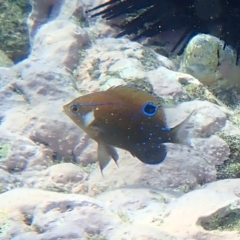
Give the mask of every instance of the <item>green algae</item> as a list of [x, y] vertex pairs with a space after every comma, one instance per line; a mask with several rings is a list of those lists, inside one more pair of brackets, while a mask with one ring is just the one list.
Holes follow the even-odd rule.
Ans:
[[150, 71], [156, 69], [161, 65], [158, 59], [157, 60], [157, 55], [155, 51], [149, 48], [145, 47], [143, 47], [143, 49], [141, 50], [143, 50], [142, 54], [143, 56], [139, 59], [138, 59], [142, 64], [145, 71]]
[[0, 142], [0, 160], [7, 158], [11, 152], [11, 144], [4, 142]]
[[70, 21], [78, 26], [82, 28], [88, 27], [89, 26], [88, 23], [85, 18], [84, 18], [80, 15], [73, 15], [72, 17], [71, 15]]
[[17, 62], [21, 60], [27, 56], [29, 51], [29, 41], [27, 25], [26, 21], [28, 13], [30, 12], [31, 8], [29, 1], [19, 0], [9, 0], [7, 1], [0, 1], [0, 20], [1, 24], [0, 29], [0, 44], [1, 48], [9, 58], [15, 62]]
[[213, 215], [209, 218], [203, 219], [201, 221], [201, 225], [205, 230], [210, 231], [236, 231], [240, 232], [240, 209], [236, 209], [236, 210], [227, 214], [223, 216], [220, 215], [222, 214], [217, 214], [217, 213]]
[[182, 86], [185, 92], [185, 96], [179, 99], [180, 102], [196, 100], [207, 101], [221, 106], [225, 106], [225, 104], [219, 100], [216, 96], [209, 91], [207, 87], [201, 84], [198, 84], [189, 82], [187, 83], [181, 83]]
[[132, 223], [132, 221], [128, 211], [125, 209], [118, 209], [116, 213], [117, 213], [118, 217], [122, 219], [123, 222], [128, 223]]
[[11, 221], [9, 220], [9, 216], [7, 212], [2, 212], [1, 210], [0, 215], [0, 222], [4, 224], [1, 224], [0, 229], [0, 238], [6, 236], [9, 231], [10, 231], [11, 227]]
[[152, 190], [148, 191], [153, 195], [153, 200], [156, 200], [157, 202], [166, 204], [167, 203], [167, 199], [160, 193], [156, 191]]
[[107, 240], [106, 236], [105, 236], [101, 234], [91, 234], [89, 235], [82, 240]]
[[236, 178], [240, 177], [240, 154], [239, 150], [240, 144], [240, 136], [238, 135], [228, 135], [228, 134], [224, 132], [220, 132], [216, 134], [223, 139], [228, 145], [230, 150], [230, 154], [228, 160], [224, 161], [224, 163], [216, 166], [217, 172], [217, 178], [220, 179]]
[[8, 57], [1, 49], [0, 52], [0, 66], [3, 67], [9, 67], [13, 66], [14, 62], [13, 64], [13, 61], [9, 58]]

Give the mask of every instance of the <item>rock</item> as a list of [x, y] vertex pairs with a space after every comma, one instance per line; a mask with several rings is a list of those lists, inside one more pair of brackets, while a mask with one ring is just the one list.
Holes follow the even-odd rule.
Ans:
[[[28, 27], [30, 35], [32, 39], [36, 33], [36, 32], [40, 26], [50, 21], [55, 20], [70, 20], [71, 16], [75, 13], [74, 12], [78, 7], [77, 1], [72, 1], [67, 4], [64, 0], [64, 2], [57, 0], [46, 1], [46, 0], [35, 1], [37, 0], [31, 0], [30, 2], [32, 7], [32, 11], [29, 15], [27, 23], [28, 23]], [[81, 18], [81, 14], [77, 16]]]
[[183, 97], [184, 93], [184, 90], [181, 84], [177, 81], [178, 77], [181, 73], [176, 72], [168, 69], [164, 67], [160, 67], [160, 68], [148, 72], [147, 75], [149, 81], [154, 87], [155, 92], [158, 96], [165, 97], [174, 97], [179, 98]]
[[98, 201], [86, 196], [70, 194], [70, 195], [39, 190], [19, 188], [5, 193], [0, 196], [0, 200], [3, 211], [2, 210], [0, 220], [2, 228], [0, 235], [2, 239], [6, 239], [10, 238], [15, 239], [30, 239], [30, 237], [34, 237], [34, 239], [52, 239], [57, 237], [67, 239], [71, 238], [79, 239], [83, 237], [87, 238], [93, 235], [107, 235], [111, 233], [112, 229], [122, 224], [121, 219], [108, 210]]
[[[167, 207], [164, 214], [164, 221], [160, 228], [173, 234], [177, 234], [182, 237], [187, 237], [191, 236], [196, 239], [239, 239], [240, 235], [235, 231], [231, 231], [239, 227], [232, 222], [231, 219], [227, 220], [227, 215], [233, 212], [239, 212], [239, 197], [238, 193], [239, 179], [234, 180], [226, 180], [220, 181], [206, 185], [204, 188], [190, 192], [181, 197], [174, 202], [170, 203]], [[228, 231], [218, 232], [214, 232], [210, 230], [222, 229], [221, 227]], [[222, 222], [228, 229], [221, 225], [220, 220], [226, 218], [226, 222]], [[215, 229], [210, 229], [214, 223]], [[207, 226], [209, 227], [208, 231], [206, 230]]]
[[[157, 237], [179, 239], [213, 239], [217, 240], [230, 239], [239, 239], [239, 233], [230, 230], [238, 228], [238, 226], [234, 221], [234, 216], [230, 217], [231, 213], [239, 213], [239, 180], [235, 180], [225, 180], [208, 184], [199, 189], [183, 195], [174, 191], [164, 191], [157, 189], [145, 188], [125, 188], [103, 193], [97, 196], [96, 199], [81, 195], [57, 193], [33, 189], [21, 188], [9, 191], [0, 195], [0, 202], [2, 209], [0, 220], [2, 228], [1, 234], [1, 238], [23, 239], [51, 239], [55, 237], [67, 239], [89, 238], [93, 237], [103, 239], [118, 239], [118, 235], [130, 239], [137, 237], [139, 239], [160, 239]], [[225, 229], [223, 231], [213, 231], [213, 230]]]
[[20, 180], [19, 182], [18, 178], [11, 174], [1, 169], [0, 170], [0, 183], [1, 181], [0, 187], [0, 191], [1, 193], [6, 191], [10, 191], [8, 190], [13, 189], [19, 186], [20, 184], [21, 186]]
[[204, 34], [200, 34], [191, 39], [185, 50], [181, 64], [180, 71], [182, 71], [190, 74], [197, 78], [202, 83], [207, 86], [213, 91], [217, 93], [219, 92], [223, 92], [227, 89], [230, 89], [234, 87], [238, 87], [238, 78], [240, 70], [239, 66], [236, 65], [236, 55], [231, 47], [228, 46], [224, 47], [224, 43], [216, 37]]
[[[89, 41], [87, 33], [82, 29], [74, 24], [64, 20], [57, 20], [52, 22], [41, 27], [38, 31], [34, 39], [32, 50], [30, 57], [36, 60], [39, 59], [43, 60], [44, 59], [47, 63], [50, 59], [52, 65], [54, 63], [58, 66], [64, 67], [72, 70], [76, 67], [78, 62], [79, 56], [75, 53], [82, 49], [84, 45], [86, 45]], [[61, 39], [61, 41], [58, 40]]]

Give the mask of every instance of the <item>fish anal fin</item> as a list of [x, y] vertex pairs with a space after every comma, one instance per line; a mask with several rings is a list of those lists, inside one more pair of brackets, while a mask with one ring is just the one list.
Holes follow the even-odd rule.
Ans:
[[115, 162], [117, 165], [118, 156], [117, 152], [114, 147], [100, 143], [98, 143], [98, 147], [97, 151], [99, 166], [102, 174], [103, 176], [103, 169], [107, 166], [111, 159], [112, 157]]
[[167, 154], [167, 147], [163, 144], [162, 144], [157, 147], [158, 148], [152, 149], [151, 149], [148, 151], [141, 149], [136, 150], [131, 152], [132, 155], [137, 157], [140, 161], [146, 164], [148, 164], [153, 165], [162, 163], [165, 159]]

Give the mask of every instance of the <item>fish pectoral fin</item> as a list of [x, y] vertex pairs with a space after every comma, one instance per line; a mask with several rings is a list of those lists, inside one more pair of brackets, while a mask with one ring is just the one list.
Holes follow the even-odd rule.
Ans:
[[113, 146], [112, 148], [112, 146], [99, 143], [98, 144], [97, 154], [98, 156], [98, 160], [101, 172], [103, 171], [103, 169], [107, 166], [111, 159], [112, 157], [113, 159], [117, 165], [118, 156], [117, 152]]

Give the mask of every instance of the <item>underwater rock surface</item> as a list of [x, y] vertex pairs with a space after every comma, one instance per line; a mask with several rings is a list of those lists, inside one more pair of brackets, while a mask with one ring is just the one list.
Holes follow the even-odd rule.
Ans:
[[[0, 68], [0, 193], [0, 239], [90, 239], [106, 240], [111, 239], [200, 239], [240, 239], [238, 220], [239, 212], [239, 179], [218, 180], [222, 168], [227, 175], [221, 174], [221, 178], [232, 176], [226, 173], [226, 169], [233, 168], [239, 161], [237, 154], [233, 154], [232, 149], [238, 149], [240, 136], [238, 113], [234, 108], [227, 107], [212, 94], [199, 80], [188, 74], [179, 72], [177, 64], [147, 47], [124, 38], [120, 39], [111, 38], [115, 30], [100, 19], [88, 19], [84, 11], [102, 1], [48, 1], [32, 0], [33, 9], [28, 19], [32, 47], [28, 58], [13, 66]], [[193, 142], [194, 147], [167, 143], [168, 152], [166, 160], [161, 164], [153, 166], [144, 164], [125, 151], [118, 149], [119, 157], [119, 168], [112, 161], [104, 170], [103, 177], [96, 163], [96, 143], [87, 136], [62, 112], [62, 106], [80, 95], [124, 84], [135, 85], [144, 90], [154, 93], [166, 107], [167, 121], [170, 127], [176, 125], [188, 116], [189, 112], [195, 111], [186, 126]], [[236, 166], [234, 177], [238, 177], [240, 172]], [[236, 139], [235, 143], [228, 140]], [[226, 161], [228, 167], [224, 168]]]
[[204, 34], [199, 34], [191, 39], [185, 50], [181, 63], [180, 69], [179, 70], [193, 75], [195, 77], [206, 86], [214, 92], [223, 92], [234, 87], [239, 89], [239, 80], [240, 66], [235, 64], [236, 58], [236, 53], [232, 48], [228, 46], [224, 46], [224, 42], [213, 36]]

